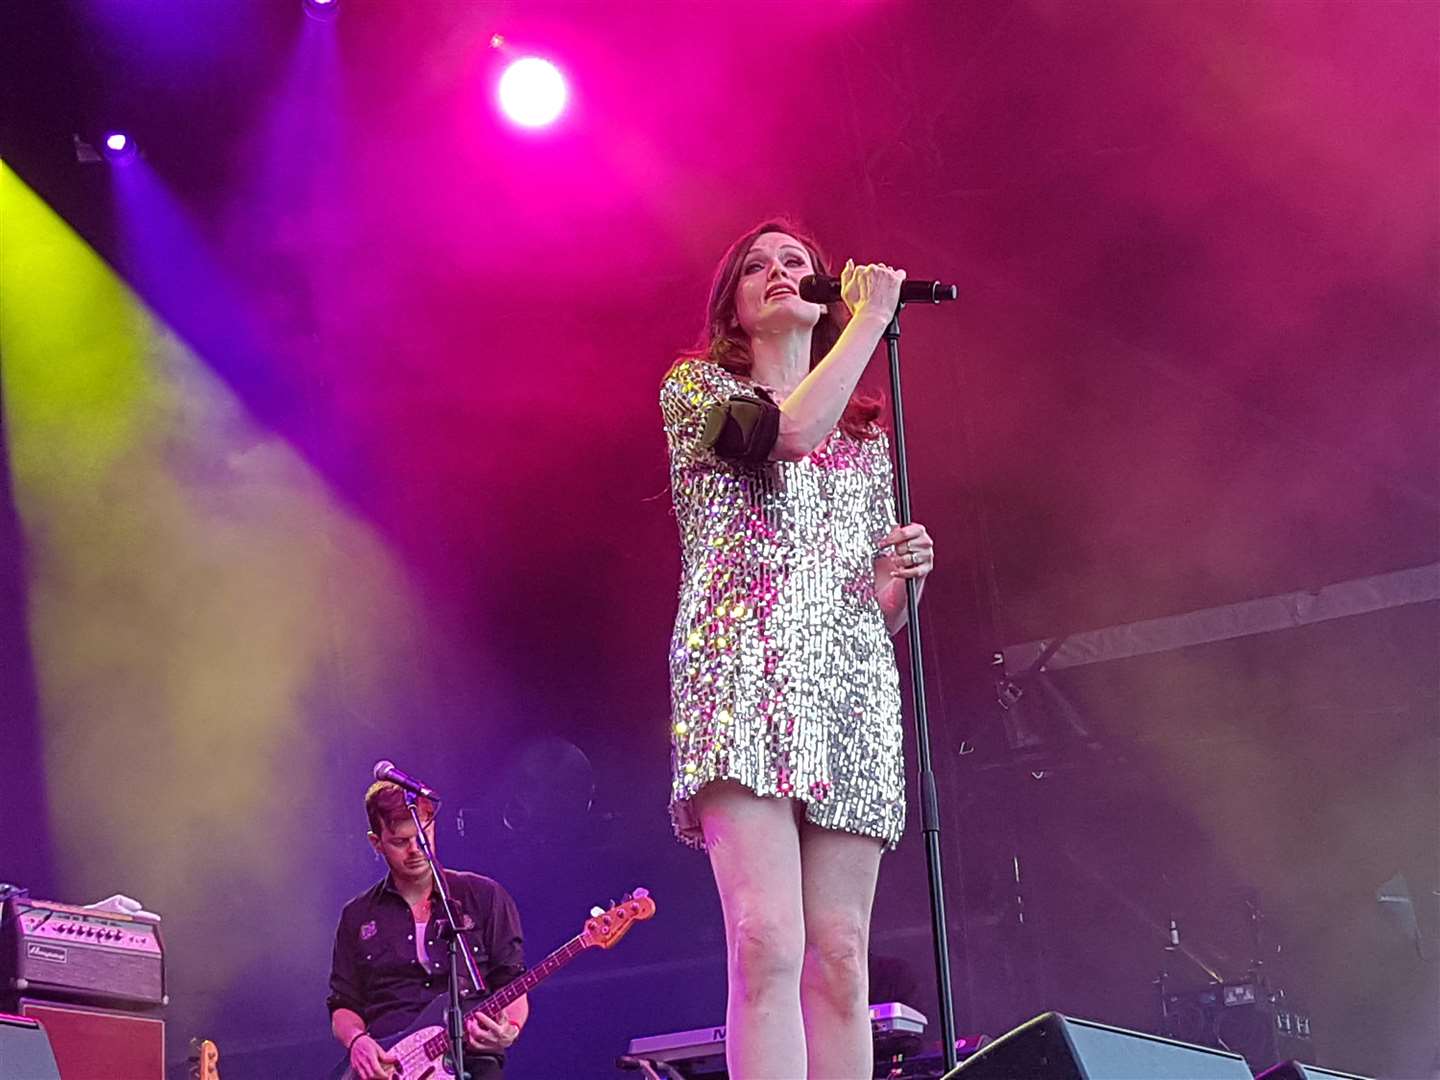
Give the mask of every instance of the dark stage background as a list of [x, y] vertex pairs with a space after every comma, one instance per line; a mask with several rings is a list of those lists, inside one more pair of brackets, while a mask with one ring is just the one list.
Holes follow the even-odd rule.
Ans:
[[[1262, 903], [1270, 974], [1313, 1009], [1321, 1062], [1400, 1078], [1435, 1075], [1439, 1037], [1437, 602], [1054, 674], [1087, 735], [1052, 728], [1017, 757], [991, 683], [990, 654], [1005, 645], [1436, 563], [1440, 7], [1433, 3], [838, 2], [833, 4], [397, 3], [349, 0], [333, 24], [307, 19], [298, 3], [91, 2], [11, 4], [5, 11], [0, 269], [0, 691], [6, 763], [2, 879], [76, 903], [123, 890], [165, 915], [173, 1060], [196, 1033], [218, 1040], [225, 1080], [303, 1074], [334, 1059], [323, 1003], [334, 916], [376, 876], [359, 803], [371, 762], [388, 756], [447, 792], [441, 854], [504, 881], [520, 904], [533, 960], [575, 933], [589, 906], [647, 884], [661, 911], [610, 954], [586, 956], [539, 991], [510, 1076], [603, 1077], [630, 1037], [719, 1022], [724, 1000], [721, 920], [703, 859], [669, 839], [666, 654], [679, 563], [655, 396], [661, 374], [697, 332], [712, 263], [741, 229], [779, 210], [800, 216], [839, 257], [887, 261], [959, 283], [959, 305], [905, 315], [914, 505], [941, 552], [924, 606], [961, 1030], [997, 1034], [1045, 1008], [1150, 1029], [1168, 918], [1199, 957], [1234, 978], [1252, 961], [1246, 901]], [[887, 971], [934, 1018], [922, 847], [912, 806], [910, 832], [883, 869], [873, 939]], [[553, 129], [521, 133], [496, 117], [490, 90], [504, 60], [533, 49], [566, 69], [574, 97]], [[145, 156], [125, 169], [77, 164], [72, 135], [95, 141], [108, 124], [133, 132]], [[1399, 873], [1413, 900], [1407, 922], [1375, 897]]]

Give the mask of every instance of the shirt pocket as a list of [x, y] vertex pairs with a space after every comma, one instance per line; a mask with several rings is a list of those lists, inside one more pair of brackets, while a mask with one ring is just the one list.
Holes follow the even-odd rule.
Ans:
[[371, 940], [362, 943], [358, 958], [358, 965], [363, 981], [370, 986], [383, 985], [393, 980], [415, 972], [418, 968], [414, 935], [414, 927], [411, 923], [408, 928], [379, 934]]

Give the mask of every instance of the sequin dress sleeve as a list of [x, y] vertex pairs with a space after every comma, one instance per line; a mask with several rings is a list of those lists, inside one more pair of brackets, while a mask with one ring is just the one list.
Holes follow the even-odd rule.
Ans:
[[742, 464], [721, 460], [700, 443], [708, 410], [736, 395], [756, 393], [753, 385], [705, 359], [678, 362], [661, 384], [660, 403], [669, 453], [672, 496], [682, 551], [678, 609], [669, 655], [672, 707], [672, 819], [679, 838], [699, 848], [705, 840], [691, 800], [706, 783], [732, 779], [760, 795], [792, 798], [802, 803], [807, 820], [826, 827], [874, 837], [893, 848], [903, 831], [905, 806], [899, 683], [892, 644], [875, 594], [874, 561], [877, 544], [894, 524], [888, 443], [883, 435], [859, 441], [836, 429], [819, 449], [801, 461]]

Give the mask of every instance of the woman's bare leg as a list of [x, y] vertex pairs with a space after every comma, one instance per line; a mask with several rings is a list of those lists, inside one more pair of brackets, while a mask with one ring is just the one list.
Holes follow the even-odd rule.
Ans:
[[736, 783], [725, 781], [708, 784], [695, 798], [724, 914], [728, 979], [726, 1060], [731, 1080], [796, 1080], [806, 1075], [805, 1040], [800, 1008], [800, 979], [804, 950], [804, 912], [801, 896], [799, 837], [792, 800], [760, 797]]
[[868, 1013], [868, 948], [870, 920], [882, 847], [879, 840], [802, 823], [800, 829], [805, 948], [801, 990], [810, 1080], [868, 1080], [873, 1074], [873, 1045]]

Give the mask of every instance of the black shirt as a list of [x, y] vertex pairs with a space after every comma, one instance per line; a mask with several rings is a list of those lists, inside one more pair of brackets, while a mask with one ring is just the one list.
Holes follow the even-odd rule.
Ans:
[[[360, 1015], [371, 1035], [382, 1040], [405, 1030], [432, 1000], [448, 991], [449, 950], [438, 928], [443, 917], [438, 892], [433, 892], [432, 916], [425, 933], [428, 967], [418, 961], [414, 934], [416, 926], [409, 907], [388, 876], [346, 904], [337, 929], [330, 980], [329, 1011], [344, 1007]], [[503, 887], [489, 877], [446, 869], [444, 873], [464, 941], [471, 950], [488, 996], [524, 973], [521, 926], [515, 904]], [[468, 991], [468, 976], [461, 972], [461, 986]]]

